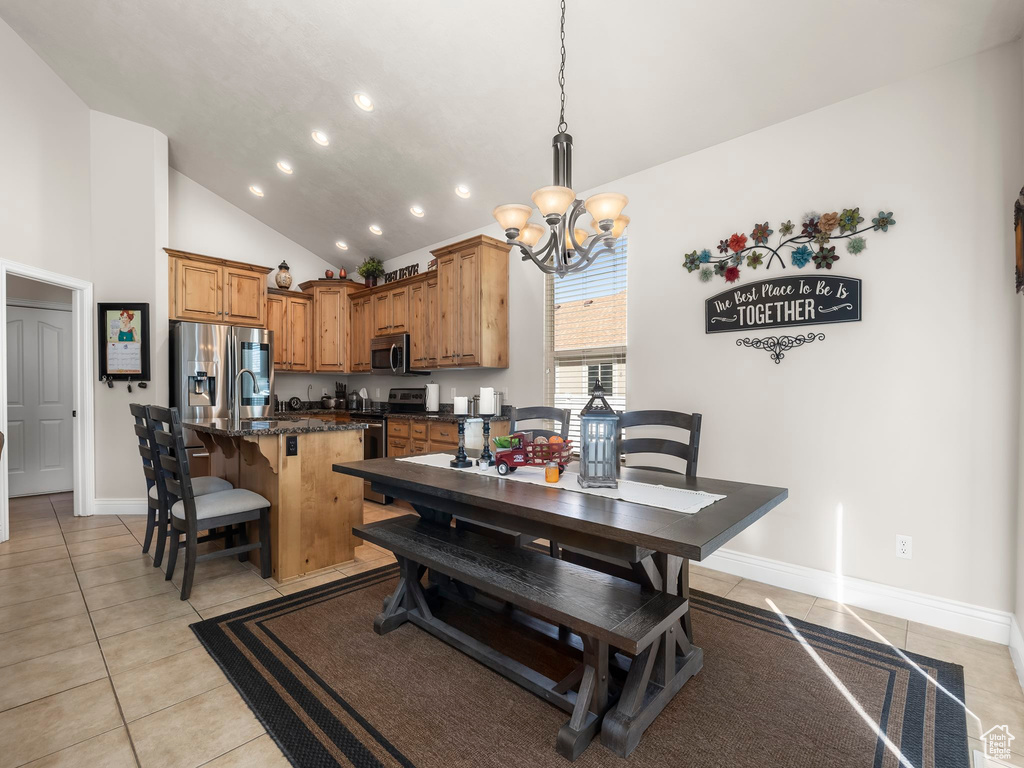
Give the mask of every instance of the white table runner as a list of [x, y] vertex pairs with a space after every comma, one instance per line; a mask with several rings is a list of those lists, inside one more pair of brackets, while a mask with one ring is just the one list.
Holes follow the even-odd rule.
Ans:
[[565, 471], [558, 483], [547, 483], [544, 478], [544, 467], [526, 467], [504, 476], [499, 475], [495, 467], [483, 468], [475, 465], [467, 468], [455, 468], [450, 466], [450, 461], [456, 457], [446, 454], [430, 454], [399, 458], [398, 460], [434, 467], [466, 472], [516, 482], [524, 482], [603, 497], [672, 510], [677, 512], [692, 514], [726, 496], [620, 479], [617, 488], [583, 488], [579, 485], [576, 472]]

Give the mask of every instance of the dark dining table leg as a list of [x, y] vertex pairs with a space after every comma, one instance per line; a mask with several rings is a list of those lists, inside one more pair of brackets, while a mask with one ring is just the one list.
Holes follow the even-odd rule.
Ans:
[[[618, 701], [605, 717], [601, 731], [602, 743], [620, 757], [627, 757], [638, 744], [643, 733], [689, 678], [699, 672], [703, 664], [703, 650], [693, 644], [689, 605], [680, 622], [672, 625], [650, 646], [634, 658]], [[686, 561], [677, 556], [655, 553], [634, 564], [634, 571], [642, 583], [649, 588], [689, 598], [688, 578], [682, 578], [682, 569]]]

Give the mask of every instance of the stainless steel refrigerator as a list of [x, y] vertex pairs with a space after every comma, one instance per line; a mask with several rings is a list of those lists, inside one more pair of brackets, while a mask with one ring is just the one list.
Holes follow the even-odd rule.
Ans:
[[[185, 322], [172, 322], [170, 330], [170, 376], [171, 405], [177, 407], [183, 421], [203, 421], [231, 416], [234, 397], [241, 397], [240, 414], [242, 418], [268, 418], [273, 415], [274, 374], [273, 365], [273, 333], [265, 329]], [[247, 367], [256, 377], [256, 387], [249, 376], [242, 376], [237, 394], [235, 390], [237, 372]]]

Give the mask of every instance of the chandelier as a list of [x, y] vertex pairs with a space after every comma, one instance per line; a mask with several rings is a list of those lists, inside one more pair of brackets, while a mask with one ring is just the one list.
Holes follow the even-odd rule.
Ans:
[[[563, 277], [567, 274], [583, 270], [603, 254], [611, 253], [615, 242], [622, 234], [630, 219], [621, 213], [628, 202], [626, 195], [610, 192], [596, 194], [583, 201], [577, 198], [572, 188], [572, 137], [566, 132], [565, 111], [565, 0], [561, 1], [560, 47], [561, 59], [558, 78], [561, 102], [559, 123], [553, 141], [553, 185], [542, 187], [533, 193], [532, 200], [547, 225], [548, 237], [543, 246], [538, 246], [546, 227], [530, 221], [533, 210], [531, 206], [519, 204], [500, 205], [494, 209], [493, 216], [504, 230], [508, 244], [519, 247], [524, 260], [531, 259], [543, 272]], [[589, 230], [577, 226], [584, 211], [590, 215]]]

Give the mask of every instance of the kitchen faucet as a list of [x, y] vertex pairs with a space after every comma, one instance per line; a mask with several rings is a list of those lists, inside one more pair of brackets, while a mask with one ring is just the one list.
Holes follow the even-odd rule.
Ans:
[[236, 375], [234, 385], [234, 397], [232, 405], [232, 416], [233, 424], [237, 426], [240, 422], [240, 405], [241, 401], [240, 382], [243, 374], [248, 374], [252, 379], [254, 392], [258, 391], [259, 385], [254, 373], [249, 368], [242, 368]]

